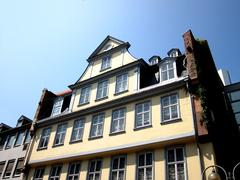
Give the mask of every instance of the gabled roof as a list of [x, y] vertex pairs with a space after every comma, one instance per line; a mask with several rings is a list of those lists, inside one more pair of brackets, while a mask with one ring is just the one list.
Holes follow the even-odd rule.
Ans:
[[123, 41], [113, 37], [109, 35], [102, 41], [102, 42], [94, 51], [88, 58], [88, 61], [96, 56], [101, 49], [106, 45], [109, 40], [110, 40], [120, 45], [122, 44], [126, 44], [127, 43]]
[[22, 121], [24, 120], [29, 122], [30, 124], [32, 121], [32, 120], [23, 115], [22, 114], [18, 120], [19, 121], [17, 122]]

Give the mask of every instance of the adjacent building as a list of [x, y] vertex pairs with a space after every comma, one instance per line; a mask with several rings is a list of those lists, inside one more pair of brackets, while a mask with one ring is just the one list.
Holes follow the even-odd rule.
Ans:
[[32, 122], [33, 121], [24, 116], [21, 116], [18, 120], [16, 126], [17, 127], [11, 127], [5, 124], [1, 123], [0, 126], [0, 179], [11, 179], [15, 180], [22, 179], [23, 175], [24, 163], [27, 149], [30, 142], [31, 137], [30, 134], [30, 130], [29, 132]]
[[[169, 51], [167, 57], [154, 56], [149, 59], [149, 63], [133, 57], [129, 52], [130, 43], [108, 36], [87, 59], [88, 65], [83, 73], [75, 83], [69, 86], [69, 90], [59, 93], [54, 93], [44, 88], [35, 116], [33, 124], [31, 129], [33, 136], [26, 160], [27, 164], [25, 171], [27, 179], [46, 179], [55, 180], [59, 179], [116, 180], [159, 180], [163, 179], [176, 180], [198, 180], [202, 179], [202, 173], [205, 168], [216, 163], [228, 168], [234, 157], [237, 162], [240, 156], [234, 156], [238, 150], [234, 151], [227, 161], [222, 155], [228, 152], [226, 147], [221, 149], [228, 143], [229, 147], [239, 138], [235, 133], [235, 125], [231, 118], [231, 113], [224, 102], [225, 96], [221, 93], [223, 89], [208, 47], [205, 41], [196, 41], [190, 30], [184, 34], [185, 53], [181, 53], [179, 49], [174, 48]], [[217, 137], [224, 127], [227, 134], [232, 127], [231, 133], [225, 136], [221, 143]], [[211, 74], [207, 82], [204, 76]], [[216, 96], [211, 96], [214, 90]], [[230, 137], [233, 142], [227, 142]], [[213, 103], [217, 100], [216, 108]], [[222, 112], [217, 115], [219, 108]], [[209, 79], [214, 85], [209, 84]], [[207, 170], [206, 175], [210, 174]], [[204, 72], [203, 76], [200, 72]]]

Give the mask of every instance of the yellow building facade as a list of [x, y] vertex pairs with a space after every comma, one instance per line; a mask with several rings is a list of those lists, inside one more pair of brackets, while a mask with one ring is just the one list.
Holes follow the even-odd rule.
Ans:
[[51, 179], [124, 180], [162, 180], [166, 179], [193, 180], [201, 179], [201, 173], [205, 167], [215, 164], [214, 150], [210, 142], [199, 145], [196, 140], [196, 125], [194, 121], [194, 109], [191, 95], [188, 90], [186, 83], [188, 76], [185, 69], [178, 68], [182, 57], [179, 51], [172, 50], [167, 58], [154, 57], [150, 59], [150, 65], [141, 59], [137, 59], [130, 54], [128, 50], [130, 44], [108, 36], [90, 56], [88, 60], [89, 64], [77, 82], [69, 86], [71, 91], [60, 94], [49, 93], [46, 89], [42, 96], [35, 116], [34, 135], [28, 154], [27, 161], [28, 173], [25, 179]]

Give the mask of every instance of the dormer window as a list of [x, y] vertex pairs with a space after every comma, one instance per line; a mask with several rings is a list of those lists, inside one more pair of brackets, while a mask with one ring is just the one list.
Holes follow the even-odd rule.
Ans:
[[60, 114], [61, 112], [63, 101], [63, 97], [57, 97], [54, 102], [54, 103], [51, 116], [54, 116]]
[[101, 71], [106, 69], [110, 68], [111, 58], [110, 56], [107, 56], [103, 58], [102, 61], [101, 67]]
[[168, 56], [171, 57], [177, 57], [181, 55], [181, 53], [179, 49], [175, 48], [171, 49], [168, 53]]
[[160, 67], [160, 82], [164, 82], [175, 78], [176, 76], [176, 66], [175, 61], [171, 60], [166, 60], [166, 62], [162, 63]]

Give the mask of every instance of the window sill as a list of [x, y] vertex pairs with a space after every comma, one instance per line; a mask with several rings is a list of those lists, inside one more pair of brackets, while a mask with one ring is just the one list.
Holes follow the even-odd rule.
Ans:
[[120, 92], [115, 92], [114, 96], [115, 96], [128, 92], [128, 89]]
[[93, 140], [103, 138], [102, 134], [101, 136], [89, 137], [88, 140]]
[[152, 124], [148, 125], [139, 127], [135, 127], [134, 130], [134, 131], [141, 130], [147, 128], [151, 128], [152, 126]]
[[108, 98], [108, 96], [104, 96], [106, 97], [99, 98], [94, 101], [97, 102]]
[[89, 104], [91, 102], [86, 102], [84, 103], [76, 105], [79, 107]]
[[113, 136], [126, 133], [126, 131], [124, 129], [123, 131], [113, 132], [110, 133], [109, 136]]
[[164, 121], [163, 120], [160, 124], [162, 125], [169, 124], [182, 121], [182, 119], [181, 118], [177, 118], [175, 119]]
[[82, 139], [79, 140], [71, 141], [70, 140], [69, 144], [73, 144], [82, 142]]
[[53, 148], [57, 147], [62, 146], [65, 144], [63, 143], [61, 144], [55, 144], [51, 147]]
[[100, 72], [103, 72], [109, 69], [111, 69], [111, 66], [108, 67], [103, 69], [100, 69]]
[[44, 148], [38, 148], [37, 151], [39, 151], [47, 149], [47, 147], [42, 147]]
[[14, 147], [18, 147], [22, 145], [14, 145]]

